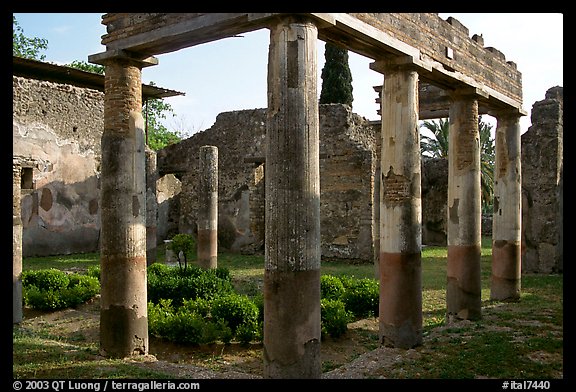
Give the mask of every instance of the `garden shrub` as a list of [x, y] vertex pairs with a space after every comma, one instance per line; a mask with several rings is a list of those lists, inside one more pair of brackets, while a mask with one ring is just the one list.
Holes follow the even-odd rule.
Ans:
[[23, 295], [24, 304], [38, 310], [56, 310], [70, 307], [74, 307], [87, 301], [99, 293], [100, 289], [100, 284], [97, 278], [92, 276], [76, 274], [77, 273], [68, 274], [63, 271], [55, 269], [28, 270], [22, 273]]
[[39, 289], [49, 291], [47, 290], [57, 291], [69, 286], [69, 277], [65, 272], [57, 269], [51, 268], [52, 269], [31, 270], [23, 271], [21, 276], [23, 286], [35, 286]]
[[347, 330], [347, 325], [352, 319], [352, 313], [345, 309], [345, 305], [341, 300], [326, 298], [321, 298], [321, 331], [322, 335], [329, 335], [333, 338], [337, 338], [344, 334]]
[[[257, 306], [249, 297], [235, 293], [230, 293], [230, 294], [217, 298], [212, 302], [211, 313], [212, 317], [216, 320], [221, 320], [226, 322], [231, 329], [233, 334], [237, 334], [239, 327], [244, 326], [243, 333], [246, 334], [246, 327], [253, 330], [256, 330], [258, 326], [259, 311]], [[250, 339], [254, 337], [255, 336], [251, 336]]]
[[89, 276], [93, 277], [99, 280], [100, 282], [100, 265], [94, 265], [96, 266], [92, 266], [87, 269], [86, 275]]
[[321, 294], [321, 298], [332, 299], [341, 299], [345, 291], [344, 285], [339, 277], [331, 275], [322, 275], [320, 284]]
[[345, 292], [342, 298], [343, 301], [347, 310], [351, 312], [355, 317], [359, 319], [367, 317], [377, 317], [379, 312], [379, 282], [376, 280], [368, 278], [364, 278], [360, 279], [350, 279], [345, 282]]
[[178, 307], [174, 307], [171, 300], [160, 300], [158, 304], [151, 302], [148, 303], [148, 315], [149, 331], [152, 335], [172, 341], [181, 343], [185, 343], [195, 345], [212, 343], [219, 340], [225, 343], [229, 343], [233, 339], [233, 334], [227, 323], [222, 320], [214, 320], [201, 314], [205, 305], [209, 303], [205, 299], [186, 301], [185, 305]]
[[157, 303], [160, 299], [171, 299], [175, 306], [181, 306], [184, 300], [202, 298], [210, 300], [222, 295], [230, 293], [234, 290], [229, 273], [223, 268], [212, 269], [208, 270], [195, 266], [189, 266], [187, 270], [181, 270], [176, 267], [169, 267], [167, 266], [150, 268], [156, 264], [155, 262], [148, 270], [148, 299], [153, 302]]

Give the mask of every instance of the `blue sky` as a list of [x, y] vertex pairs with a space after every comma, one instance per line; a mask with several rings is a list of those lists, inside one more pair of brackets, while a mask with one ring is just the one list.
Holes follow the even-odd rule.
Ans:
[[[267, 29], [244, 34], [240, 37], [224, 39], [171, 53], [158, 55], [159, 65], [143, 69], [142, 78], [145, 83], [154, 82], [157, 86], [182, 92], [186, 95], [165, 100], [173, 107], [176, 116], [163, 121], [169, 129], [179, 129], [189, 134], [211, 127], [220, 112], [266, 107], [266, 83], [269, 34]], [[521, 131], [525, 132], [531, 124], [530, 113], [533, 103], [543, 99], [548, 88], [563, 84], [563, 14], [539, 13], [439, 13], [443, 20], [452, 15], [468, 28], [470, 35], [482, 33], [485, 46], [492, 46], [505, 54], [506, 60], [515, 62], [522, 74], [524, 103], [523, 108], [529, 113], [521, 119]], [[105, 26], [101, 24], [101, 13], [14, 13], [25, 36], [48, 39], [48, 50], [42, 52], [46, 56], [45, 61], [61, 64], [69, 63], [75, 60], [86, 61], [89, 55], [106, 51], [100, 43], [102, 35], [106, 33]], [[353, 111], [371, 120], [378, 119], [373, 86], [382, 84], [383, 76], [369, 69], [369, 65], [372, 60], [350, 52], [349, 63], [352, 74], [354, 94]], [[318, 41], [318, 71], [320, 75], [324, 62], [323, 52], [324, 42]], [[483, 116], [487, 122], [494, 122], [489, 116]], [[319, 75], [319, 91], [322, 82]]]

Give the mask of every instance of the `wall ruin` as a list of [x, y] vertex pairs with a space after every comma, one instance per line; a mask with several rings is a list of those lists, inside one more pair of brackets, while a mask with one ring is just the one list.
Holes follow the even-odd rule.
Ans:
[[563, 87], [556, 86], [547, 90], [544, 100], [534, 103], [531, 115], [532, 124], [522, 136], [521, 140], [522, 152], [521, 157], [522, 161], [522, 268], [524, 272], [539, 273], [555, 273], [563, 271]]
[[38, 166], [32, 171], [32, 188], [23, 195], [21, 208], [23, 231], [22, 240], [23, 256], [38, 256], [98, 251], [100, 228], [99, 199], [100, 140], [103, 124], [103, 92], [68, 85], [13, 76], [13, 154], [43, 162], [50, 162], [50, 165]]
[[[158, 152], [158, 167], [161, 175], [168, 173], [178, 173], [182, 178], [179, 231], [190, 233], [195, 233], [198, 204], [196, 191], [198, 179], [198, 151], [201, 146], [210, 144], [219, 148], [219, 244], [227, 249], [242, 252], [253, 252], [262, 250], [264, 238], [264, 188], [266, 120], [266, 109], [253, 109], [219, 114], [213, 126], [175, 145], [170, 146]], [[350, 107], [343, 105], [320, 105], [319, 117], [320, 122], [321, 231], [323, 257], [356, 260], [372, 261], [374, 250], [374, 173], [377, 161], [377, 150], [374, 127], [369, 121], [351, 112]]]

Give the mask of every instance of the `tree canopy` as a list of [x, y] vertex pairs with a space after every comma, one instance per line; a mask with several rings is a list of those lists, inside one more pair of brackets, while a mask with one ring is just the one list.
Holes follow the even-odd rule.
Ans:
[[348, 50], [344, 49], [329, 42], [325, 43], [325, 63], [321, 75], [322, 81], [323, 79], [319, 102], [320, 104], [337, 103], [346, 104], [352, 107], [353, 97], [352, 76], [348, 62]]
[[[167, 114], [171, 112], [174, 117], [172, 106], [161, 99], [150, 99], [143, 102], [143, 115], [146, 121], [147, 143], [150, 148], [154, 150], [158, 150], [163, 148], [170, 144], [176, 143], [182, 140], [183, 136], [183, 131], [169, 131], [160, 121], [160, 119], [165, 119]], [[44, 61], [46, 56], [40, 52], [48, 48], [48, 40], [36, 37], [32, 38], [26, 37], [15, 16], [13, 16], [13, 56], [36, 60]], [[75, 60], [65, 66], [102, 75], [105, 75], [105, 67], [101, 65], [88, 63], [84, 61]], [[151, 81], [149, 85], [155, 85]]]
[[44, 60], [46, 55], [39, 53], [48, 48], [48, 40], [36, 37], [30, 38], [25, 36], [23, 30], [16, 19], [16, 18], [13, 14], [13, 56], [36, 60]]
[[[491, 136], [492, 125], [484, 122], [480, 116], [479, 121], [480, 153], [481, 189], [482, 205], [484, 209], [488, 209], [492, 206], [494, 186], [494, 173], [495, 155], [494, 140]], [[449, 119], [440, 119], [437, 121], [423, 121], [421, 125], [432, 133], [433, 136], [421, 135], [421, 151], [422, 155], [438, 158], [448, 158], [449, 134]]]

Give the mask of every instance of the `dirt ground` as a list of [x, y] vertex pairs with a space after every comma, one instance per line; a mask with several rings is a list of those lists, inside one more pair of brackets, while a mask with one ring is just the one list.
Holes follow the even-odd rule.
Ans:
[[[259, 378], [263, 375], [262, 343], [244, 346], [234, 343], [227, 345], [217, 343], [198, 346], [179, 344], [149, 336], [149, 358], [142, 362], [146, 366], [172, 373], [178, 377], [193, 371], [198, 373], [197, 367], [204, 369], [214, 376], [225, 374], [235, 378]], [[76, 342], [82, 345], [99, 344], [99, 299], [95, 299], [74, 309], [67, 309], [51, 312], [40, 311], [24, 308], [24, 320], [20, 326], [34, 330], [41, 329], [48, 333], [58, 336], [65, 340]], [[326, 338], [322, 342], [321, 357], [324, 372], [337, 368], [378, 347], [378, 319], [373, 318], [362, 320], [349, 324], [349, 328], [345, 335], [337, 339]]]
[[[175, 378], [214, 379], [253, 379], [262, 378], [263, 372], [262, 343], [243, 346], [236, 344], [213, 344], [197, 346], [179, 344], [149, 336], [149, 355], [130, 360], [137, 366], [169, 374]], [[378, 342], [378, 321], [375, 317], [348, 324], [348, 331], [338, 339], [325, 338], [321, 344], [322, 378], [329, 379], [388, 378], [392, 370], [404, 362], [417, 361], [431, 353], [432, 348], [425, 344], [420, 348], [407, 350], [381, 346]], [[68, 309], [52, 312], [41, 312], [25, 308], [21, 327], [58, 336], [63, 340], [81, 346], [99, 347], [99, 302], [98, 297], [93, 300], [75, 309]], [[550, 374], [555, 379], [563, 379], [562, 361], [562, 353], [552, 354], [536, 349], [528, 355], [529, 360], [547, 366], [557, 367], [560, 363], [560, 369]], [[425, 339], [430, 342], [456, 339], [464, 344], [470, 337], [468, 332], [459, 332], [459, 328], [440, 326], [429, 333]], [[544, 336], [554, 335], [562, 339], [563, 333], [562, 327], [530, 319], [525, 319], [525, 315], [514, 321], [520, 326], [527, 323], [540, 328]], [[490, 321], [498, 318], [498, 313], [502, 310], [498, 305], [484, 309], [484, 322], [486, 330], [500, 332], [504, 328], [513, 332], [509, 327], [502, 327]], [[518, 333], [512, 333], [514, 340], [522, 340], [527, 338]], [[540, 316], [547, 314], [548, 310], [540, 309]]]

